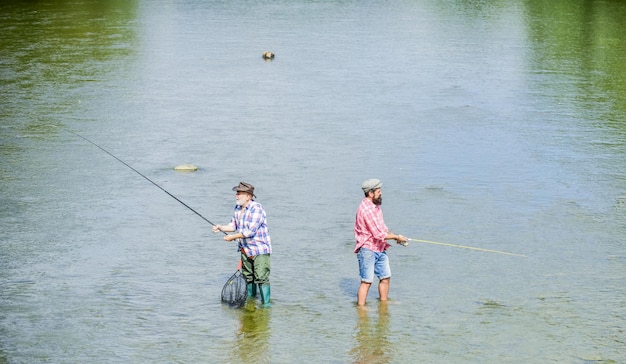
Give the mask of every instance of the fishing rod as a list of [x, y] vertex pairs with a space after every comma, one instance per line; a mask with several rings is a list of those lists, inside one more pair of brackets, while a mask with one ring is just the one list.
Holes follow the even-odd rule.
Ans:
[[462, 245], [446, 243], [432, 241], [416, 239], [408, 238], [409, 241], [419, 242], [424, 243], [438, 245], [453, 247], [460, 248], [475, 250], [479, 251], [495, 253], [515, 256], [526, 257], [526, 255], [517, 254], [508, 252], [500, 251], [496, 250], [486, 249], [475, 247]]
[[67, 129], [63, 129], [77, 136], [98, 148], [112, 157], [136, 173], [170, 196], [204, 220], [213, 226], [217, 225], [206, 218], [175, 196], [156, 183], [134, 168], [102, 147], [85, 137], [77, 133]]

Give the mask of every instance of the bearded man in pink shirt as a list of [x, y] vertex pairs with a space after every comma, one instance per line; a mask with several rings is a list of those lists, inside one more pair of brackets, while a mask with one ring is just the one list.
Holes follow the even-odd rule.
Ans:
[[408, 238], [392, 233], [385, 225], [381, 208], [382, 200], [382, 183], [377, 179], [369, 179], [362, 184], [362, 189], [365, 195], [357, 211], [354, 229], [356, 241], [355, 252], [358, 258], [361, 283], [357, 295], [357, 303], [360, 307], [365, 305], [367, 296], [375, 275], [379, 280], [378, 290], [381, 301], [387, 301], [390, 283], [391, 271], [386, 250], [391, 246], [386, 240], [395, 240], [399, 245], [408, 243]]

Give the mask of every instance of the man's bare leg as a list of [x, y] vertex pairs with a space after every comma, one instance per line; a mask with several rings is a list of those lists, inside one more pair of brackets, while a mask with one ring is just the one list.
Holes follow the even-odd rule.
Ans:
[[365, 306], [366, 300], [371, 283], [363, 282], [361, 282], [357, 295], [357, 305], [361, 306]]
[[390, 283], [390, 278], [384, 278], [386, 279], [381, 279], [379, 282], [378, 289], [379, 291], [380, 301], [387, 301], [388, 299], [388, 295]]

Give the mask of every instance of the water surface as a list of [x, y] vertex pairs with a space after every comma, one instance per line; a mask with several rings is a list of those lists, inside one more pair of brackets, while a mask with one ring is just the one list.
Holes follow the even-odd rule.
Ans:
[[[335, 1], [260, 2], [114, 1], [27, 1], [0, 5], [1, 84], [0, 107], [0, 363], [147, 362], [294, 362], [304, 358], [318, 362], [401, 363], [405, 362], [556, 363], [621, 362], [625, 360], [626, 166], [625, 5], [616, 1], [482, 1], [457, 3], [425, 0], [390, 3]], [[235, 269], [238, 255], [205, 221], [118, 161], [67, 130], [79, 133], [117, 156], [215, 223], [228, 222], [235, 198], [230, 188], [242, 180], [255, 184], [258, 199], [267, 210], [274, 247], [271, 309], [230, 310], [219, 303], [221, 287]], [[366, 312], [355, 307], [358, 273], [351, 225], [361, 196], [360, 182], [373, 177], [383, 180], [385, 221], [393, 231], [414, 238], [524, 254], [526, 258], [418, 243], [390, 248], [392, 267], [391, 302], [380, 305], [375, 288], [370, 294]], [[178, 173], [172, 167], [189, 162], [201, 167], [195, 173]], [[270, 63], [260, 58], [266, 49], [277, 55]]]

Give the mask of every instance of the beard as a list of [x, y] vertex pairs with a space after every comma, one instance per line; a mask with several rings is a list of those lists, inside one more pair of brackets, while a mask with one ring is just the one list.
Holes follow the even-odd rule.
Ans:
[[381, 205], [382, 203], [382, 196], [381, 196], [377, 198], [373, 198], [372, 201], [375, 205]]

